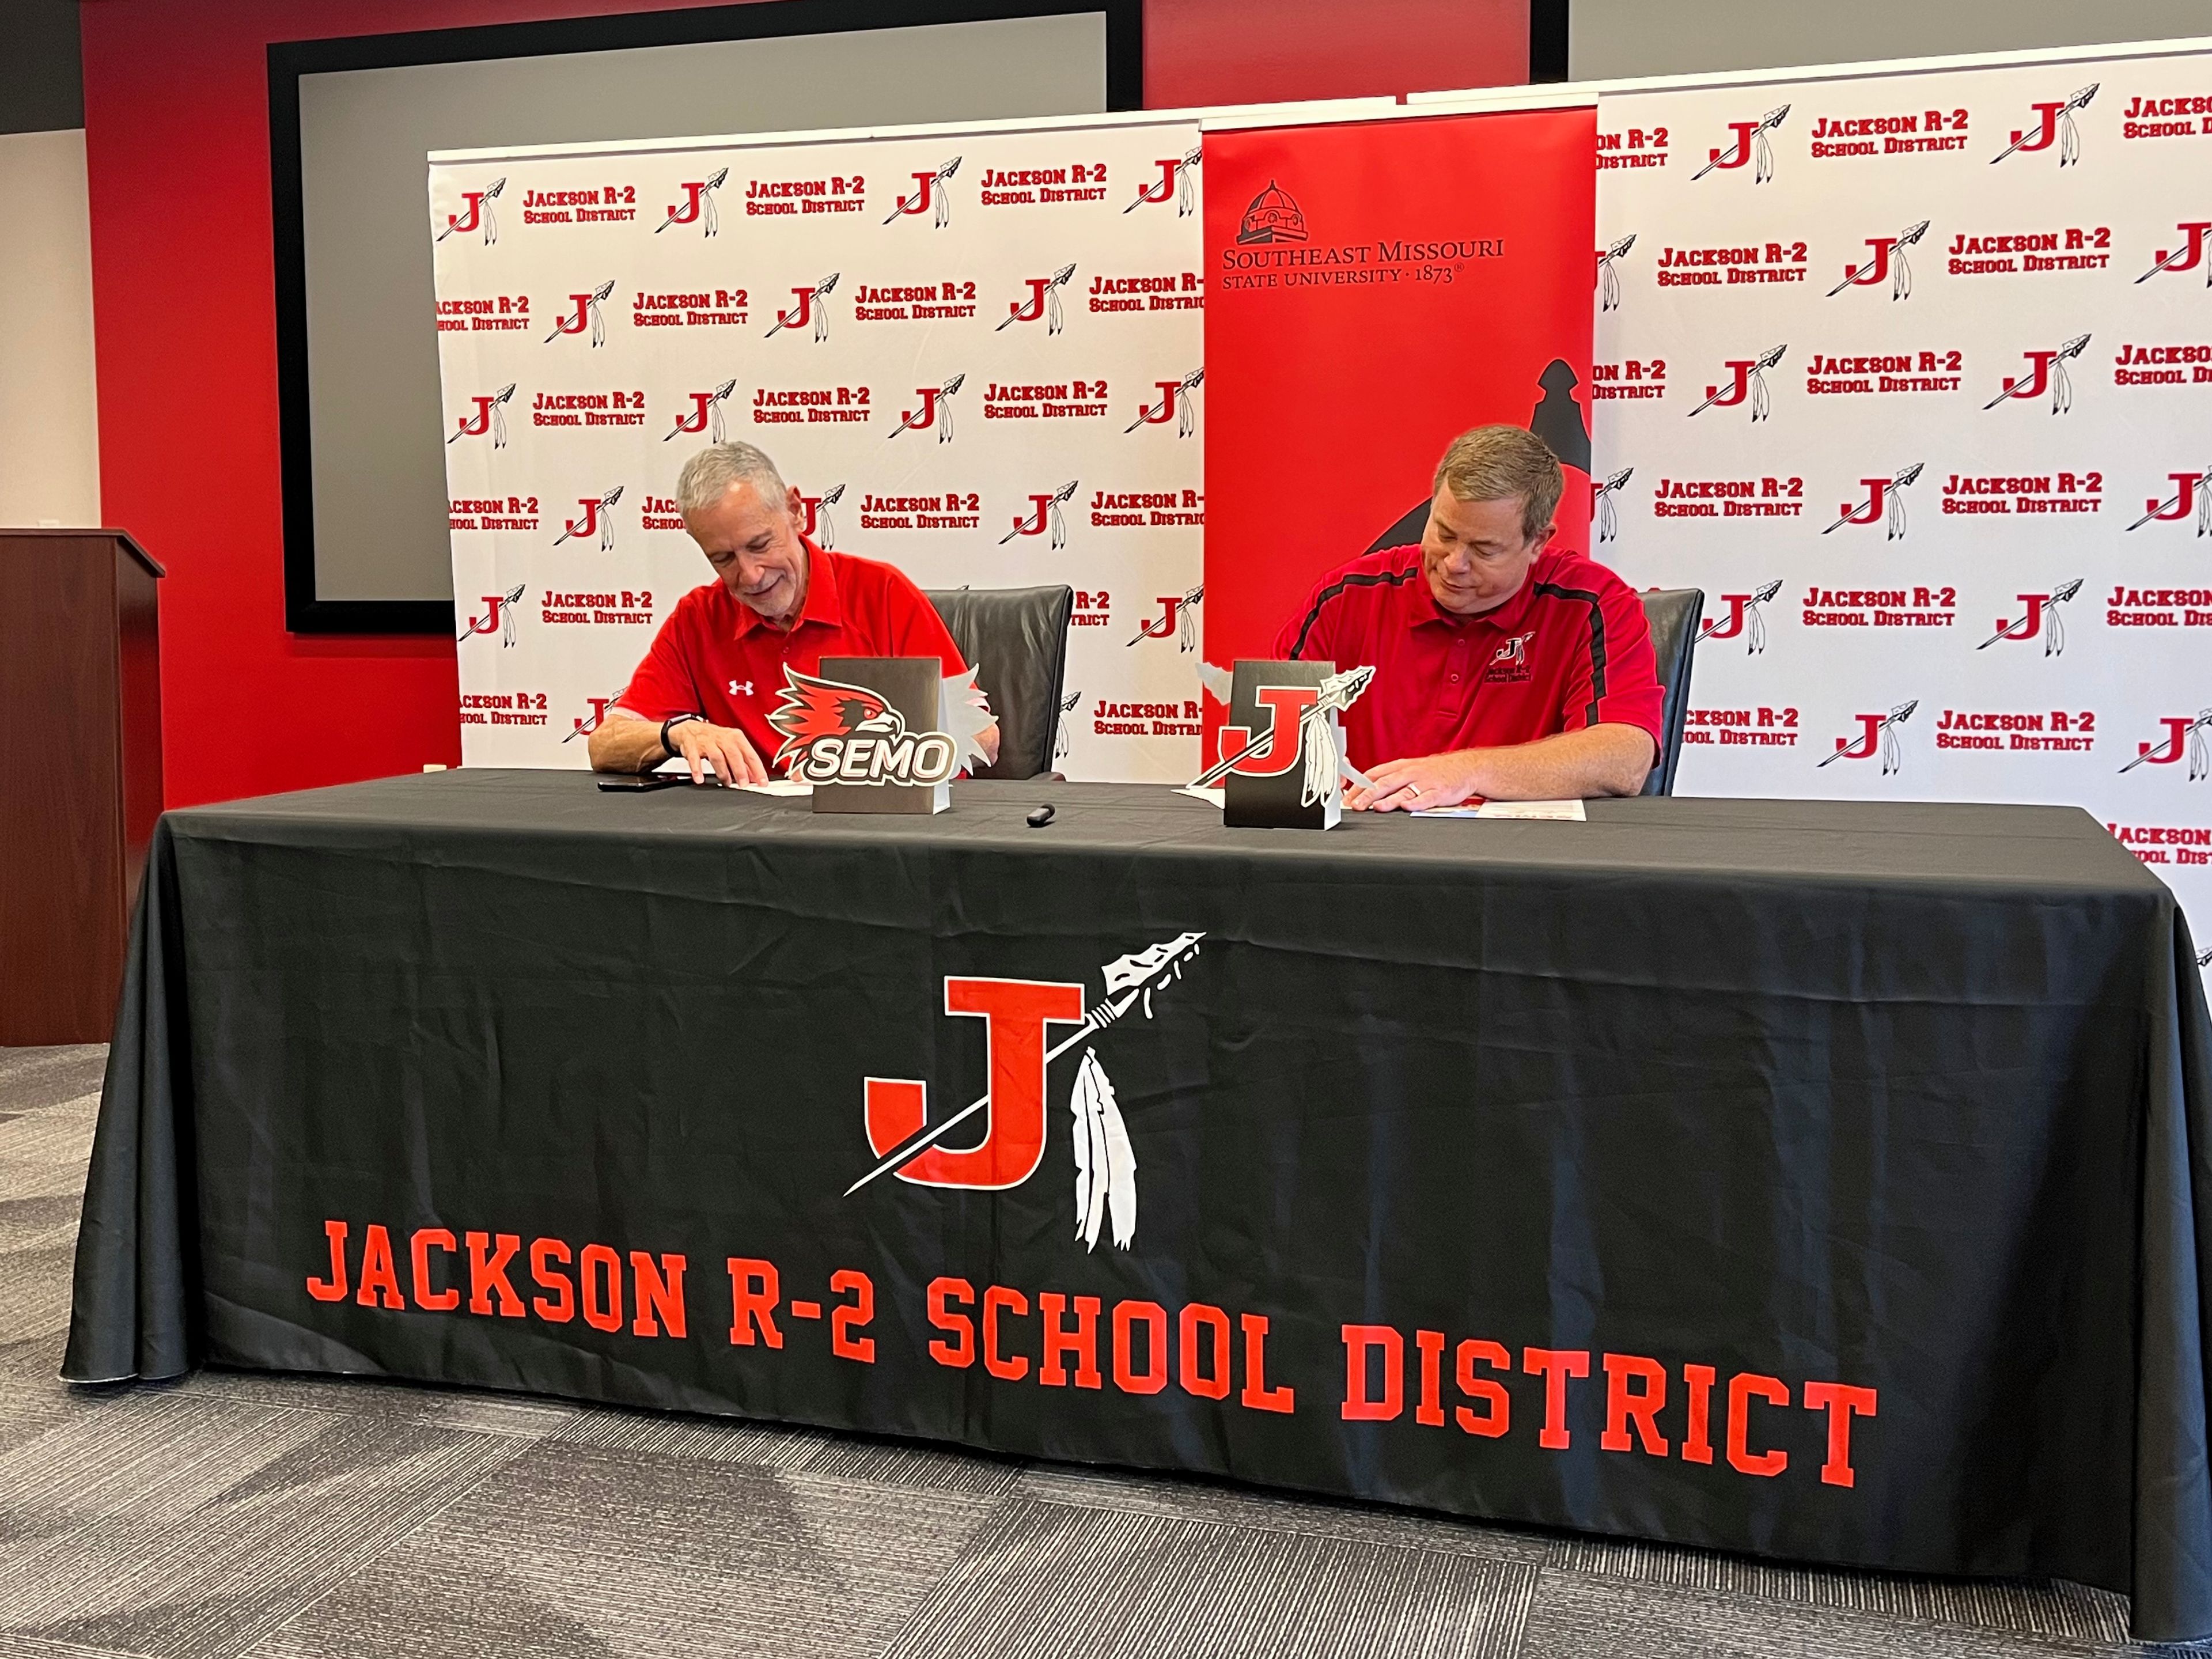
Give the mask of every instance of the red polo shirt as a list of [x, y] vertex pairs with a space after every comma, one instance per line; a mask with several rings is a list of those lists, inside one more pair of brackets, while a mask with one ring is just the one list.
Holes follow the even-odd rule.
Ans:
[[767, 718], [779, 702], [786, 665], [811, 674], [823, 657], [934, 656], [946, 675], [968, 667], [937, 611], [911, 580], [890, 564], [818, 547], [802, 538], [811, 562], [807, 590], [798, 623], [787, 631], [776, 628], [738, 600], [718, 578], [685, 594], [663, 624], [618, 701], [621, 707], [656, 723], [678, 713], [698, 712], [716, 725], [740, 729], [770, 767], [782, 740]]
[[1648, 623], [1638, 594], [1611, 571], [1572, 551], [1547, 550], [1537, 557], [1522, 588], [1501, 607], [1465, 618], [1438, 609], [1422, 569], [1418, 544], [1373, 552], [1329, 572], [1277, 636], [1278, 659], [1330, 660], [1340, 669], [1372, 665], [1378, 672], [1344, 718], [1350, 761], [1364, 769], [1384, 762], [1470, 748], [1512, 745], [1606, 722], [1633, 726], [1661, 742], [1662, 700]]

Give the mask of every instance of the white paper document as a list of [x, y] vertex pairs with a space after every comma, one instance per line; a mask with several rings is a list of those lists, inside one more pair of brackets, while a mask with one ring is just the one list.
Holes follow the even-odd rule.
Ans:
[[1433, 809], [1413, 809], [1412, 816], [1427, 817], [1468, 817], [1493, 819], [1524, 819], [1586, 822], [1584, 805], [1579, 799], [1568, 800], [1486, 801], [1478, 805]]

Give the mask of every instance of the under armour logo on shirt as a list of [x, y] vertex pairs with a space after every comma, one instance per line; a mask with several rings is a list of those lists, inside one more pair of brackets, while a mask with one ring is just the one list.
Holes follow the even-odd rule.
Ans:
[[753, 695], [754, 686], [752, 681], [740, 682], [733, 680], [728, 682], [728, 690], [731, 695], [750, 696]]

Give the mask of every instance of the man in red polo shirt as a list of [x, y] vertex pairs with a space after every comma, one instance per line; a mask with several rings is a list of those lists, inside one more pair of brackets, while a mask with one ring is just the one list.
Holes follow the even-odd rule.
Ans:
[[[598, 771], [640, 772], [680, 754], [699, 783], [708, 768], [724, 784], [765, 782], [780, 738], [768, 720], [786, 684], [785, 666], [813, 674], [822, 657], [934, 656], [948, 676], [968, 667], [937, 611], [908, 578], [888, 564], [817, 547], [796, 529], [799, 494], [786, 486], [770, 458], [750, 444], [715, 444], [691, 458], [678, 476], [677, 498], [685, 525], [719, 578], [685, 594], [662, 625], [646, 656], [589, 739], [590, 763]], [[980, 734], [979, 746], [995, 761], [1000, 733], [994, 724]]]
[[1494, 424], [1455, 438], [1437, 467], [1428, 522], [1419, 545], [1374, 551], [1328, 573], [1277, 636], [1275, 657], [1377, 669], [1369, 690], [1343, 716], [1350, 760], [1375, 781], [1348, 796], [1347, 805], [1369, 810], [1451, 806], [1472, 799], [1549, 799], [1638, 793], [1659, 750], [1662, 697], [1647, 621], [1637, 594], [1612, 572], [1575, 552], [1548, 550], [1564, 480], [1558, 462], [1543, 441], [1521, 428]]

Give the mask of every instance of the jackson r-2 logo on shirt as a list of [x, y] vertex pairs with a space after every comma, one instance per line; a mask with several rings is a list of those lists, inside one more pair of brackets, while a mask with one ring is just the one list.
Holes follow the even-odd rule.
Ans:
[[1498, 648], [1486, 672], [1486, 679], [1488, 683], [1526, 682], [1531, 676], [1527, 654], [1528, 644], [1534, 638], [1534, 629], [1507, 638]]

